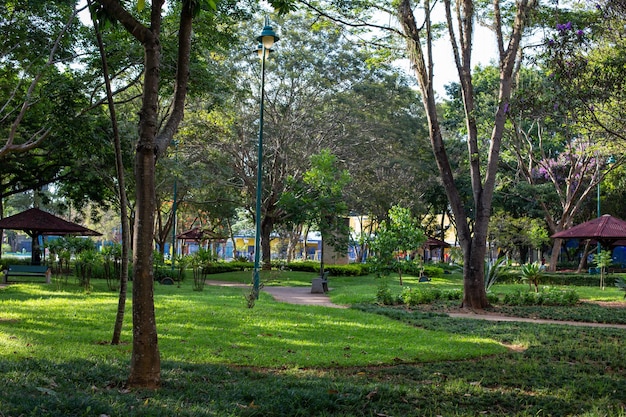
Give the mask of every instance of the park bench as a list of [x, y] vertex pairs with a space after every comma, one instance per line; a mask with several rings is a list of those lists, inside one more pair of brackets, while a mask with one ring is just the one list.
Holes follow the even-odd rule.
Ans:
[[323, 275], [313, 279], [312, 284], [311, 293], [325, 293], [329, 291], [328, 286], [328, 275], [329, 275], [328, 271], [325, 271]]
[[24, 277], [46, 277], [46, 283], [50, 283], [51, 275], [51, 271], [49, 267], [44, 265], [9, 265], [7, 270], [5, 270], [4, 279], [4, 283], [9, 283], [9, 277], [19, 276]]

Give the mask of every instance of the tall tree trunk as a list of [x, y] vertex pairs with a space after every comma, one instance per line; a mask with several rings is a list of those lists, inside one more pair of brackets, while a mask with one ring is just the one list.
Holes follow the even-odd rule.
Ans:
[[158, 346], [153, 294], [154, 290], [153, 263], [153, 240], [156, 203], [155, 186], [155, 170], [156, 158], [155, 139], [157, 132], [157, 108], [158, 96], [160, 43], [156, 35], [144, 43], [145, 55], [145, 71], [143, 104], [140, 112], [139, 135], [135, 158], [136, 200], [136, 209], [134, 250], [133, 299], [133, 351], [131, 361], [131, 370], [128, 382], [131, 386], [142, 387], [154, 389], [160, 387], [160, 356]]
[[[111, 121], [113, 134], [116, 163], [116, 168], [120, 209], [120, 215], [122, 238], [122, 246], [120, 276], [120, 286], [118, 300], [118, 305], [111, 344], [116, 345], [120, 343], [125, 311], [127, 293], [130, 238], [130, 228], [128, 212], [128, 200], [126, 192], [123, 157], [114, 101], [111, 85], [109, 69], [100, 29], [97, 19], [92, 19], [102, 62], [103, 76], [105, 84], [108, 105]], [[88, 4], [91, 7], [93, 1], [89, 0]]]
[[459, 77], [466, 121], [468, 153], [475, 219], [472, 231], [469, 226], [467, 212], [457, 188], [445, 147], [439, 122], [433, 83], [433, 62], [432, 49], [433, 33], [431, 18], [431, 1], [422, 2], [425, 26], [417, 25], [410, 0], [401, 0], [398, 4], [398, 17], [407, 41], [407, 48], [419, 84], [428, 121], [431, 144], [446, 194], [455, 218], [459, 239], [464, 255], [464, 295], [462, 306], [470, 308], [481, 309], [488, 306], [484, 284], [484, 266], [486, 250], [486, 240], [502, 136], [512, 88], [513, 74], [517, 60], [520, 42], [529, 9], [535, 6], [537, 0], [519, 0], [508, 43], [505, 47], [499, 0], [493, 0], [494, 21], [493, 26], [498, 40], [500, 75], [499, 102], [495, 116], [486, 165], [481, 165], [481, 155], [478, 138], [471, 70], [471, 61], [473, 26], [475, 17], [473, 0], [458, 0], [455, 4], [456, 20], [453, 19], [452, 0], [444, 0], [449, 37]]
[[156, 320], [154, 306], [153, 253], [154, 222], [156, 206], [155, 183], [155, 166], [157, 157], [165, 153], [183, 117], [190, 69], [189, 68], [193, 8], [197, 3], [190, 0], [183, 0], [180, 14], [177, 70], [172, 109], [162, 130], [158, 132], [157, 115], [159, 100], [160, 60], [161, 51], [159, 39], [161, 28], [164, 0], [152, 0], [149, 27], [136, 20], [118, 0], [96, 0], [111, 15], [118, 19], [128, 32], [141, 42], [144, 49], [144, 77], [142, 105], [139, 115], [139, 136], [135, 157], [136, 207], [133, 242], [134, 277], [133, 286], [133, 345], [130, 374], [128, 380], [129, 386], [152, 389], [158, 388], [161, 382], [160, 373], [160, 357], [157, 340]]

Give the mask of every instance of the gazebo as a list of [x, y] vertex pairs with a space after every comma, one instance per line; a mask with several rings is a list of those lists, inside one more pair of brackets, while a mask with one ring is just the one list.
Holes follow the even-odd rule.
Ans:
[[438, 255], [439, 260], [443, 261], [444, 255], [444, 250], [450, 247], [451, 245], [441, 240], [432, 237], [428, 237], [427, 241], [421, 246], [424, 251], [424, 260], [429, 260], [425, 258], [428, 253], [428, 258], [431, 259], [434, 255]]
[[[213, 231], [200, 229], [198, 226], [177, 235], [176, 238], [183, 241], [183, 245], [185, 248], [189, 241], [197, 243], [199, 247], [203, 242], [208, 242], [210, 243], [215, 240], [221, 240], [225, 239], [225, 237]], [[183, 252], [187, 251], [183, 248]]]
[[589, 239], [597, 241], [604, 247], [609, 248], [618, 242], [626, 239], [626, 221], [620, 219], [607, 214], [580, 224], [556, 233], [551, 236], [552, 238], [569, 239]]
[[0, 229], [21, 230], [28, 234], [32, 240], [32, 250], [31, 261], [32, 265], [39, 265], [41, 262], [41, 249], [39, 245], [39, 236], [46, 236], [74, 235], [85, 236], [101, 236], [101, 233], [95, 231], [75, 223], [67, 221], [61, 218], [37, 208], [32, 208], [15, 215], [0, 219]]

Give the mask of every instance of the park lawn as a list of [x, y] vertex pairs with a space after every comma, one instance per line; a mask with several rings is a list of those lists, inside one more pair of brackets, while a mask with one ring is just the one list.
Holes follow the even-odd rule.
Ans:
[[[388, 365], [400, 362], [412, 363], [417, 362], [465, 359], [504, 352], [504, 347], [492, 340], [466, 335], [453, 335], [423, 330], [373, 314], [365, 314], [356, 310], [294, 305], [276, 302], [263, 292], [254, 309], [245, 308], [245, 289], [207, 286], [203, 292], [192, 291], [191, 284], [184, 283], [181, 287], [156, 285], [155, 302], [160, 349], [163, 359], [188, 363], [204, 363], [267, 367], [314, 367]], [[0, 356], [14, 360], [33, 357], [50, 358], [63, 362], [72, 359], [100, 358], [104, 360], [127, 360], [130, 348], [128, 344], [108, 346], [117, 307], [117, 293], [103, 291], [103, 283], [96, 283], [96, 289], [87, 295], [74, 285], [59, 291], [48, 285], [13, 285], [0, 289]], [[130, 306], [129, 302], [123, 339], [130, 343]]]
[[[478, 415], [624, 417], [626, 413], [626, 353], [622, 329], [606, 329], [524, 323], [495, 323], [479, 320], [457, 319], [438, 314], [362, 304], [358, 311], [280, 304], [263, 294], [253, 310], [245, 309], [244, 288], [207, 288], [202, 292], [191, 292], [189, 282], [181, 287], [157, 285], [155, 294], [162, 360], [162, 388], [156, 391], [129, 391], [123, 386], [128, 373], [130, 351], [128, 322], [125, 327], [124, 344], [116, 348], [103, 343], [110, 335], [117, 297], [98, 282], [90, 295], [71, 287], [59, 292], [49, 285], [16, 285], [0, 289], [0, 413], [4, 416], [149, 416], [153, 417], [266, 416], [474, 416]], [[502, 353], [464, 359], [404, 362], [418, 351], [385, 365], [340, 365], [332, 363], [317, 367], [301, 367], [302, 363], [277, 366], [273, 359], [298, 354], [285, 351], [278, 340], [285, 339], [291, 348], [303, 340], [313, 346], [303, 346], [335, 358], [339, 346], [345, 359], [349, 355], [361, 360], [372, 357], [358, 351], [366, 335], [369, 350], [411, 345], [415, 333], [445, 338], [431, 340], [430, 351], [452, 341], [464, 346], [474, 340]], [[334, 337], [348, 344], [333, 344]], [[503, 353], [501, 345], [511, 347]]]

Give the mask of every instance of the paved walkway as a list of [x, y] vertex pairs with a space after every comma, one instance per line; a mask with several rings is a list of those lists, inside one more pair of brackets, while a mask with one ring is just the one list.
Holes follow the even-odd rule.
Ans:
[[[303, 305], [313, 305], [337, 308], [347, 308], [347, 306], [338, 305], [331, 302], [327, 294], [312, 294], [310, 287], [279, 287], [267, 286], [262, 288], [263, 291], [271, 295], [278, 301], [294, 304]], [[626, 325], [622, 324], [612, 324], [585, 322], [552, 320], [514, 317], [483, 313], [462, 312], [464, 313], [448, 313], [448, 316], [455, 318], [473, 319], [490, 321], [513, 322], [526, 322], [540, 324], [554, 324], [589, 327], [615, 328], [626, 329]], [[247, 287], [247, 285], [236, 283], [220, 281], [206, 281], [210, 285], [242, 287]]]

